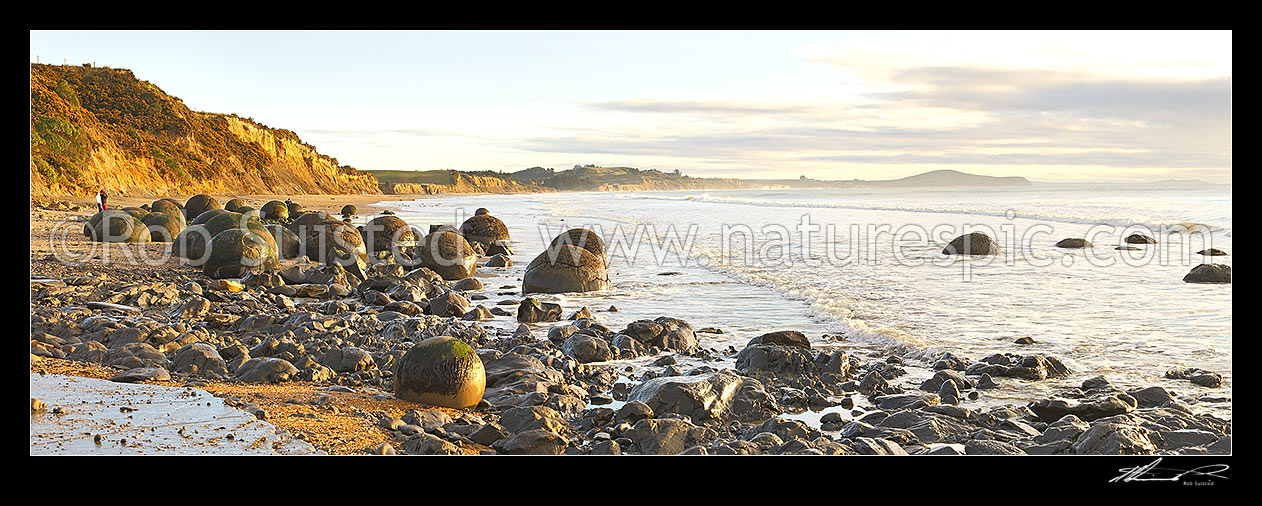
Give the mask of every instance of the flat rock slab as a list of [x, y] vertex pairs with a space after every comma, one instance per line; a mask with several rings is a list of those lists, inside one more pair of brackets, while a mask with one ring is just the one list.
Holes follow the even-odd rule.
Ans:
[[[198, 389], [112, 382], [108, 380], [30, 373], [30, 395], [46, 403], [48, 408], [30, 417], [30, 455], [264, 455], [320, 453], [304, 441], [294, 439], [282, 430], [245, 412], [226, 406], [222, 400]], [[58, 407], [65, 411], [61, 414], [52, 413]]]

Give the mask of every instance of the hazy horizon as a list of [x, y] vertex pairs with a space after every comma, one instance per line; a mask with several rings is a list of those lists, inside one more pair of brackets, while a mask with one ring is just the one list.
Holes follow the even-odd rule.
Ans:
[[31, 31], [31, 62], [126, 68], [197, 110], [250, 117], [269, 126], [292, 130], [323, 153], [362, 170], [490, 170], [510, 172], [536, 166], [564, 169], [585, 164], [678, 170], [691, 176], [754, 179], [883, 180], [945, 169], [987, 176], [1022, 176], [1033, 182], [1148, 182], [1171, 179], [1231, 184], [1231, 32], [960, 32], [722, 31], [681, 32], [427, 31], [411, 32]]

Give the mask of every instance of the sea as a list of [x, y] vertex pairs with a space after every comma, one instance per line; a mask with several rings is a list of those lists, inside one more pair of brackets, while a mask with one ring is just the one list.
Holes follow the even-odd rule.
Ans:
[[[1234, 254], [1231, 185], [1177, 183], [1163, 184], [1036, 184], [1026, 187], [881, 188], [607, 192], [441, 196], [383, 203], [408, 223], [426, 232], [432, 224], [459, 225], [481, 207], [508, 224], [515, 266], [505, 269], [479, 268], [486, 298], [472, 302], [490, 307], [501, 300], [519, 300], [523, 269], [559, 233], [570, 228], [588, 228], [599, 234], [609, 247], [612, 290], [538, 297], [561, 304], [567, 315], [585, 306], [606, 326], [618, 331], [631, 321], [667, 316], [685, 319], [696, 329], [713, 328], [723, 333], [699, 333], [703, 346], [720, 351], [740, 350], [753, 337], [776, 330], [801, 330], [816, 346], [841, 348], [865, 361], [902, 357], [910, 374], [903, 381], [909, 388], [932, 373], [931, 364], [946, 351], [974, 362], [994, 353], [1045, 354], [1060, 358], [1071, 371], [1071, 377], [1034, 382], [1002, 378], [999, 389], [984, 391], [979, 404], [1025, 404], [1101, 376], [1122, 389], [1161, 385], [1198, 411], [1230, 419], [1232, 375], [1232, 284], [1186, 284], [1182, 278], [1198, 263], [1232, 264], [1233, 256], [1202, 256], [1196, 252], [1212, 247]], [[976, 230], [995, 238], [1003, 254], [977, 257], [945, 255], [942, 250], [952, 238]], [[1191, 366], [1222, 374], [1224, 387], [1211, 389], [1164, 377], [1168, 369]], [[1093, 247], [1067, 250], [1054, 245], [1065, 238], [1086, 238]], [[498, 317], [485, 323], [507, 333], [518, 325], [512, 318]], [[1136, 232], [1154, 238], [1157, 244], [1126, 245], [1123, 238]], [[614, 363], [621, 369], [643, 370], [655, 357]], [[722, 355], [712, 367], [733, 367], [734, 355]], [[551, 323], [533, 324], [532, 332], [543, 339]], [[1025, 336], [1035, 344], [1015, 344]]]

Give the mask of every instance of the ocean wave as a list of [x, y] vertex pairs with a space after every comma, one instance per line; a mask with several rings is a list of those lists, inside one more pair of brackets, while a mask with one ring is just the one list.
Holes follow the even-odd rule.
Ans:
[[[718, 196], [704, 193], [696, 195], [668, 196], [664, 195], [653, 195], [633, 196], [637, 199], [753, 206], [760, 207], [818, 209], [849, 209], [867, 211], [884, 211], [981, 216], [992, 217], [1008, 217], [1009, 210], [947, 208], [943, 207], [900, 205], [877, 205], [853, 203], [818, 202], [790, 202]], [[1232, 235], [1228, 229], [1210, 224], [1181, 221], [1158, 222], [1119, 218], [1107, 218], [1096, 216], [1078, 216], [1043, 213], [1028, 213], [1016, 212], [1014, 218], [1028, 220], [1091, 225], [1103, 225], [1121, 228], [1130, 227], [1141, 227], [1156, 231], [1167, 230], [1172, 233], [1224, 232], [1228, 236]]]

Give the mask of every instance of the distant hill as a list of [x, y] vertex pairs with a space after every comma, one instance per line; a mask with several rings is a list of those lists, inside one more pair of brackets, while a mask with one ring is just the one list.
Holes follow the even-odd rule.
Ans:
[[557, 191], [553, 188], [515, 181], [506, 174], [489, 171], [470, 172], [451, 170], [433, 170], [417, 171], [395, 170], [374, 170], [367, 172], [377, 178], [382, 193], [391, 194], [442, 194], [465, 193], [535, 193]]
[[148, 195], [173, 195], [203, 193], [271, 194], [380, 193], [375, 177], [338, 164], [337, 159], [321, 154], [289, 130], [272, 128], [236, 115], [192, 111], [180, 100], [125, 69], [33, 64], [31, 68], [30, 155], [31, 194], [52, 196], [91, 195], [102, 189], [117, 194]]
[[860, 181], [861, 186], [886, 187], [941, 187], [964, 186], [1033, 186], [1025, 177], [1014, 176], [999, 177], [969, 174], [953, 170], [937, 170], [916, 175], [893, 180]]
[[1142, 184], [1151, 185], [1174, 186], [1193, 185], [1207, 185], [1216, 184], [1200, 180], [1190, 179], [1166, 179], [1164, 180], [1160, 180], [1148, 182]]

